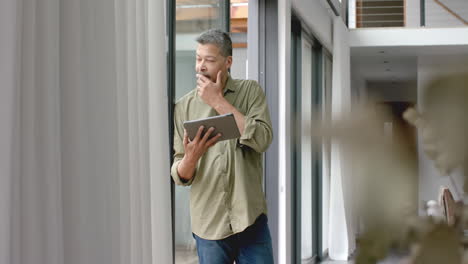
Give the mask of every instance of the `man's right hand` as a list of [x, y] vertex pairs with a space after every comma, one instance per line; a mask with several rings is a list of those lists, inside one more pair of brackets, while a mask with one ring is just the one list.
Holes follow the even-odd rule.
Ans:
[[221, 136], [221, 134], [217, 134], [217, 135], [210, 139], [209, 138], [211, 134], [214, 130], [214, 128], [210, 128], [202, 137], [204, 127], [200, 127], [197, 132], [196, 137], [192, 140], [189, 139], [186, 130], [184, 130], [184, 138], [183, 142], [185, 153], [184, 157], [179, 164], [177, 169], [179, 176], [183, 179], [188, 181], [192, 178], [197, 165], [198, 161], [206, 152], [211, 146], [215, 145], [218, 140]]

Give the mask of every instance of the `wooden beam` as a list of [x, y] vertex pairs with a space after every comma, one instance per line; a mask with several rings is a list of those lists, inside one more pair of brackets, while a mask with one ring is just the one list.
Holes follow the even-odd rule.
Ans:
[[247, 32], [248, 22], [246, 18], [243, 18], [239, 19], [231, 19], [231, 32], [234, 33], [245, 33]]
[[232, 46], [234, 48], [247, 48], [247, 43], [233, 43]]

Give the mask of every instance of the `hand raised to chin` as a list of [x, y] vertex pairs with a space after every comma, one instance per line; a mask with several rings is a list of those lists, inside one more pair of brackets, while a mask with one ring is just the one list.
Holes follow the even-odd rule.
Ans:
[[198, 94], [205, 103], [214, 108], [224, 99], [223, 92], [224, 85], [223, 78], [224, 77], [222, 71], [218, 71], [216, 82], [212, 82], [209, 78], [201, 74], [197, 75], [198, 79], [197, 80], [197, 90]]

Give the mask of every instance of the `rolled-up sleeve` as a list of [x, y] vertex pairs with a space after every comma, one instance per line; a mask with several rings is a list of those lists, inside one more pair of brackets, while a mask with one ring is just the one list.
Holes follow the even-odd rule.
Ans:
[[173, 163], [171, 167], [171, 175], [175, 183], [175, 184], [179, 185], [188, 186], [192, 184], [193, 178], [187, 181], [180, 177], [177, 170], [178, 166], [185, 155], [184, 151], [183, 140], [184, 133], [183, 124], [183, 120], [181, 117], [182, 113], [180, 111], [180, 106], [176, 105], [174, 112], [174, 159]]
[[239, 139], [239, 143], [242, 145], [248, 146], [257, 152], [261, 153], [265, 152], [271, 143], [273, 138], [273, 134], [269, 111], [265, 95], [259, 84], [252, 80], [249, 90], [247, 113], [245, 115], [244, 131], [242, 135]]

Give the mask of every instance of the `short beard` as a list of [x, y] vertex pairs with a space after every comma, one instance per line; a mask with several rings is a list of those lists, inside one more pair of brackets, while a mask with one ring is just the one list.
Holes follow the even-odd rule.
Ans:
[[209, 80], [213, 81], [210, 75], [202, 73], [198, 73], [196, 74], [202, 75], [209, 79]]

